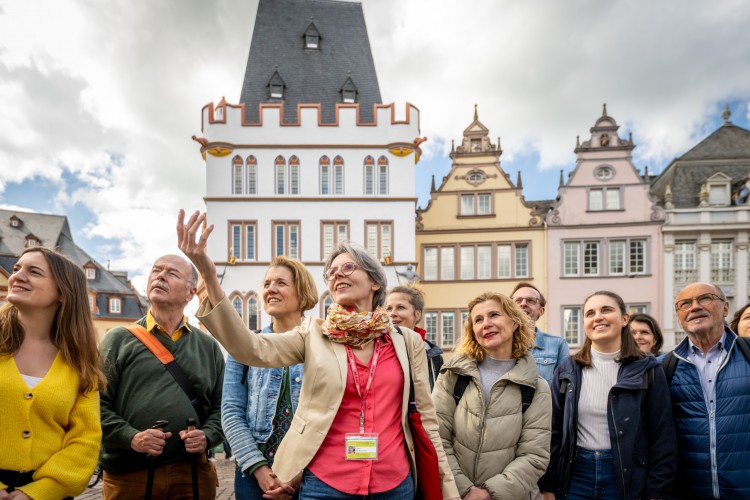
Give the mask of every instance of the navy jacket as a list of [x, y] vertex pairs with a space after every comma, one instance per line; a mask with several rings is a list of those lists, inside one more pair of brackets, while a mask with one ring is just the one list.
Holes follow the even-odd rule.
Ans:
[[674, 353], [679, 358], [671, 383], [671, 399], [677, 434], [677, 474], [676, 491], [687, 498], [750, 498], [750, 365], [735, 343], [737, 337], [730, 329], [725, 328], [727, 353], [720, 366], [715, 384], [715, 410], [713, 414], [709, 413], [697, 370], [694, 364], [687, 360], [689, 345], [687, 338], [675, 348]]
[[[611, 447], [614, 458], [614, 465], [623, 499], [662, 498], [670, 494], [675, 473], [674, 457], [676, 446], [675, 430], [669, 405], [665, 404], [670, 394], [664, 373], [658, 361], [652, 355], [636, 360], [623, 363], [619, 370], [617, 382], [609, 392], [608, 409], [608, 419]], [[573, 470], [577, 438], [577, 413], [583, 367], [568, 356], [557, 369], [551, 386], [553, 409], [551, 448], [551, 458], [548, 470], [539, 483], [541, 491], [551, 491], [562, 497], [568, 490]], [[647, 375], [647, 370], [653, 370], [653, 378]], [[644, 391], [644, 380], [651, 384]]]

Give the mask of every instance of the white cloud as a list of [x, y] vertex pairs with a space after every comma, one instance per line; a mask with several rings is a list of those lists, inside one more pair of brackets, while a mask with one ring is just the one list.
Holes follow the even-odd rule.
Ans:
[[[745, 103], [733, 116], [749, 122], [750, 80], [750, 12], [741, 0], [708, 3], [694, 0], [592, 2], [588, 1], [450, 0], [363, 0], [383, 101], [414, 104], [420, 108], [426, 160], [443, 154], [471, 121], [475, 102], [493, 137], [502, 136], [503, 163], [515, 179], [515, 159], [538, 154], [541, 169], [572, 167], [576, 134], [584, 140], [606, 101], [623, 134], [633, 131], [638, 161], [660, 166], [709, 132], [724, 100]], [[244, 0], [135, 2], [116, 0], [104, 4], [79, 0], [0, 1], [0, 150], [0, 194], [11, 184], [39, 176], [60, 184], [57, 207], [85, 206], [94, 215], [76, 239], [107, 240], [91, 252], [114, 268], [142, 275], [157, 255], [175, 251], [174, 223], [177, 209], [202, 209], [206, 170], [191, 135], [200, 135], [201, 106], [225, 96], [232, 103], [239, 98], [257, 2]]]

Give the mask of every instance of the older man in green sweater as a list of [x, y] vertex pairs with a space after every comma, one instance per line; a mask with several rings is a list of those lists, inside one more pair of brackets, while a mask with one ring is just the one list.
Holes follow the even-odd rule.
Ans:
[[[224, 359], [216, 340], [189, 324], [183, 310], [196, 293], [197, 273], [190, 263], [177, 255], [166, 255], [156, 261], [148, 278], [147, 293], [152, 306], [147, 315], [136, 323], [142, 327], [147, 342], [155, 340], [170, 352], [193, 388], [196, 401], [191, 400], [162, 362], [128, 328], [118, 327], [107, 333], [100, 346], [108, 381], [108, 388], [100, 394], [104, 452], [102, 459], [103, 477], [103, 498], [116, 500], [142, 497], [146, 489], [149, 468], [154, 469], [152, 498], [193, 498], [193, 466], [196, 470], [201, 499], [213, 499], [216, 494], [216, 475], [204, 452], [223, 441], [220, 418]], [[151, 428], [158, 419], [170, 421], [165, 429]], [[186, 421], [194, 417], [197, 427], [189, 430]]]

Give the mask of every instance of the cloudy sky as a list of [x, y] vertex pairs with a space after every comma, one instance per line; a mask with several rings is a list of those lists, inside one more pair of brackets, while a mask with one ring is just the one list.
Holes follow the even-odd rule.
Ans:
[[[576, 135], [586, 138], [604, 103], [621, 126], [621, 136], [633, 131], [636, 166], [658, 172], [721, 124], [720, 114], [726, 102], [731, 106], [733, 123], [747, 128], [750, 95], [750, 10], [744, 0], [659, 0], [556, 1], [494, 0], [362, 0], [384, 102], [411, 102], [421, 109], [422, 134], [429, 138], [417, 177], [419, 204], [426, 205], [431, 174], [439, 179], [450, 170], [446, 152], [471, 121], [475, 102], [492, 137], [502, 137], [502, 165], [513, 179], [523, 170], [525, 195], [528, 200], [554, 198], [559, 169], [572, 170]], [[200, 135], [201, 106], [225, 96], [230, 103], [238, 101], [258, 0], [173, 0], [96, 2], [91, 0], [0, 0], [0, 206], [68, 215], [77, 242], [105, 266], [130, 272], [141, 290], [145, 284], [142, 278], [156, 255], [175, 250], [174, 222], [178, 208], [201, 209], [205, 184], [205, 167], [191, 135]]]

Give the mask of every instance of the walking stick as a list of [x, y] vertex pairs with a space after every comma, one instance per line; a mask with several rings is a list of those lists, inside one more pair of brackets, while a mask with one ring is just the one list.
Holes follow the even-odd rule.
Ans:
[[[191, 465], [193, 495], [194, 500], [199, 500], [198, 475], [197, 469], [198, 461], [198, 456], [195, 454], [193, 454]], [[186, 424], [188, 432], [192, 431], [196, 429], [196, 422], [195, 418], [190, 417], [192, 418], [188, 418]]]
[[[155, 467], [155, 456], [149, 455], [148, 458], [148, 464], [149, 462], [147, 481], [145, 495], [145, 500], [151, 500], [154, 479]], [[166, 420], [158, 420], [149, 428], [161, 430], [163, 432], [164, 432], [169, 422]]]

